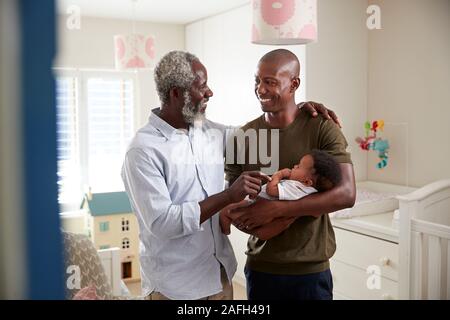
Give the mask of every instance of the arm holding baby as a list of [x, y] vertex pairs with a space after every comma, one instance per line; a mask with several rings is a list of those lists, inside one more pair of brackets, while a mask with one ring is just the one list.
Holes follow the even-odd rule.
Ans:
[[[296, 218], [280, 218], [276, 219], [270, 223], [259, 227], [250, 231], [244, 226], [234, 224], [233, 221], [240, 217], [242, 213], [233, 212], [232, 210], [250, 205], [252, 201], [243, 200], [242, 202], [231, 204], [220, 211], [220, 223], [223, 234], [231, 234], [231, 224], [243, 232], [257, 237], [262, 240], [267, 240], [276, 236], [286, 229], [294, 222]], [[288, 179], [291, 175], [291, 169], [285, 168], [274, 173], [271, 178], [273, 178], [266, 184], [266, 193], [271, 196], [278, 198], [279, 194], [278, 183], [284, 179]], [[261, 199], [257, 199], [257, 201], [265, 201]]]
[[[281, 200], [297, 200], [313, 193], [326, 191], [331, 189], [340, 183], [342, 177], [339, 165], [330, 155], [323, 151], [317, 150], [312, 150], [311, 153], [304, 155], [296, 165], [291, 169], [283, 169], [275, 173], [266, 187], [266, 193], [273, 198]], [[288, 228], [297, 218], [297, 216], [280, 217], [272, 220], [268, 223], [253, 226], [245, 221], [243, 217], [246, 210], [237, 206], [224, 213], [228, 220], [228, 233], [231, 222], [239, 229], [244, 232], [255, 236], [262, 240], [267, 240], [279, 234]], [[258, 202], [271, 201], [270, 197], [268, 199], [261, 199], [261, 192], [256, 201]], [[249, 206], [251, 202], [245, 205]]]

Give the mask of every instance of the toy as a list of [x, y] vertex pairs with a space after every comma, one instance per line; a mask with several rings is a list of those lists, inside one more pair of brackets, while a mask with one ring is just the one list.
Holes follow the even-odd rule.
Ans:
[[97, 250], [108, 249], [114, 247], [120, 248], [121, 267], [122, 279], [126, 282], [140, 281], [139, 244], [139, 236], [138, 223], [126, 193], [126, 192], [93, 193], [90, 192], [85, 195], [80, 207], [88, 212], [85, 218], [85, 228], [88, 235], [94, 244]]
[[377, 168], [381, 169], [387, 166], [388, 161], [388, 157], [387, 155], [389, 147], [388, 140], [384, 140], [376, 136], [378, 130], [383, 131], [384, 127], [384, 120], [379, 120], [377, 121], [373, 121], [371, 126], [370, 122], [365, 122], [364, 126], [366, 134], [364, 138], [358, 137], [355, 140], [359, 145], [361, 149], [366, 151], [373, 150], [378, 152], [378, 156], [380, 160], [377, 164]]

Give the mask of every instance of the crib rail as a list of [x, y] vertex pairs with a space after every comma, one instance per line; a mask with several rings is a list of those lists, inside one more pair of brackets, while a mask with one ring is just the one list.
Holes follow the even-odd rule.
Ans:
[[[412, 218], [411, 221], [411, 231], [414, 231], [432, 236], [450, 240], [450, 227], [441, 224], [437, 224], [432, 222], [426, 221], [419, 219]], [[450, 211], [449, 214], [450, 216]]]
[[399, 297], [403, 299], [450, 299], [450, 184], [450, 180], [442, 180], [424, 187], [408, 195], [398, 197], [400, 202], [399, 247], [400, 268], [399, 273]]
[[423, 187], [418, 189], [415, 191], [409, 194], [397, 196], [398, 199], [405, 202], [419, 201], [424, 200], [436, 193], [437, 193], [450, 188], [450, 179], [445, 179], [447, 180], [442, 180], [434, 182]]
[[411, 279], [411, 287], [410, 298], [415, 299], [430, 299], [435, 300], [437, 299], [446, 300], [450, 299], [450, 227], [417, 219], [411, 219], [411, 246], [416, 249], [411, 251], [411, 275], [415, 275]]

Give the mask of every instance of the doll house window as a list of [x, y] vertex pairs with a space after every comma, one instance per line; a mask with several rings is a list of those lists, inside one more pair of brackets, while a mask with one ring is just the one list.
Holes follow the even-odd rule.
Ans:
[[130, 247], [130, 240], [127, 238], [123, 238], [122, 243], [122, 249], [129, 249]]
[[122, 231], [129, 231], [129, 220], [124, 218], [122, 218]]
[[109, 222], [100, 222], [99, 225], [100, 232], [105, 232], [109, 231]]

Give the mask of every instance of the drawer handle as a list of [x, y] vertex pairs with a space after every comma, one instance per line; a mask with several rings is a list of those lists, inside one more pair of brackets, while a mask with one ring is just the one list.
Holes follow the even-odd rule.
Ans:
[[388, 266], [390, 263], [390, 259], [387, 257], [382, 257], [381, 259], [380, 257], [380, 261], [379, 259], [381, 265], [384, 266]]

